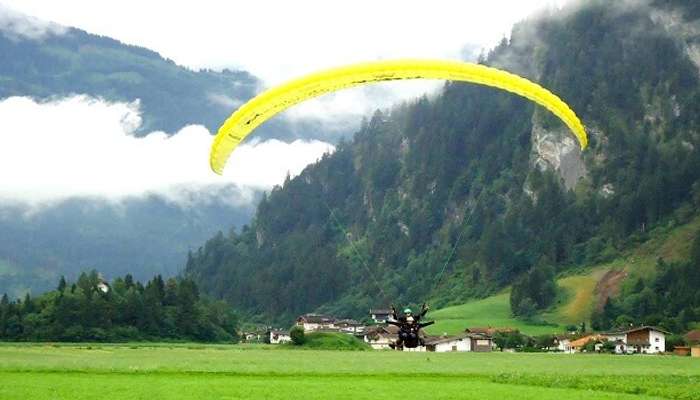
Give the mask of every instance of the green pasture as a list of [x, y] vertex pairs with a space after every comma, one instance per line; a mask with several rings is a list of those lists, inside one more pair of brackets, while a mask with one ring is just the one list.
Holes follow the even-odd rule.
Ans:
[[530, 335], [534, 335], [563, 332], [565, 328], [556, 324], [548, 325], [539, 325], [512, 318], [509, 301], [509, 291], [483, 299], [474, 301], [464, 304], [437, 310], [428, 314], [430, 320], [435, 320], [436, 324], [426, 328], [427, 334], [438, 335], [445, 333], [452, 334], [463, 332], [466, 327], [507, 327], [518, 329], [522, 332]]
[[404, 353], [388, 351], [329, 351], [299, 350], [265, 345], [249, 346], [170, 344], [148, 345], [131, 344], [109, 345], [62, 345], [0, 344], [0, 399], [91, 399], [95, 398], [122, 399], [347, 399], [365, 398], [382, 399], [506, 399], [622, 399], [643, 398], [700, 399], [700, 360], [669, 356], [631, 356], [487, 353]]

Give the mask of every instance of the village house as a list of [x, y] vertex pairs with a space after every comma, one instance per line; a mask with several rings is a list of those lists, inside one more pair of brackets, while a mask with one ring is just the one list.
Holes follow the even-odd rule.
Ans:
[[555, 337], [553, 343], [555, 347], [549, 350], [553, 350], [558, 351], [566, 353], [571, 353], [574, 351], [571, 345], [572, 338], [567, 335], [561, 335]]
[[364, 342], [370, 345], [374, 350], [380, 350], [391, 349], [390, 344], [394, 343], [398, 338], [398, 333], [399, 331], [398, 327], [391, 325], [385, 326], [380, 325], [376, 326], [368, 327], [364, 335]]
[[374, 322], [379, 324], [382, 323], [386, 323], [389, 318], [391, 315], [391, 310], [387, 309], [370, 309], [369, 312], [370, 316]]
[[289, 343], [291, 342], [291, 338], [288, 332], [279, 330], [272, 329], [268, 331], [268, 335], [270, 344], [278, 344]]
[[616, 354], [631, 354], [635, 353], [644, 354], [656, 354], [665, 352], [665, 335], [669, 333], [657, 327], [647, 326], [643, 326], [624, 330], [585, 336], [569, 342], [570, 352], [580, 352], [591, 341], [595, 342], [594, 351], [601, 351], [605, 342], [613, 342]]
[[425, 337], [425, 346], [421, 346], [414, 349], [404, 349], [404, 351], [419, 352], [492, 352], [494, 345], [491, 337], [483, 334], [469, 333], [464, 333], [459, 335], [449, 336], [446, 335], [440, 336]]
[[665, 343], [665, 336], [668, 332], [659, 328], [651, 326], [643, 326], [621, 331], [601, 334], [605, 340], [615, 342], [615, 352], [619, 354], [629, 354], [633, 353], [648, 354], [656, 354], [666, 352]]
[[252, 332], [243, 332], [241, 335], [241, 339], [246, 342], [249, 342], [259, 340], [259, 336], [256, 333]]
[[335, 318], [326, 315], [318, 314], [305, 314], [297, 318], [296, 324], [304, 329], [305, 332], [311, 332], [324, 330], [331, 331], [337, 331], [338, 329], [335, 325], [336, 321]]
[[570, 347], [570, 352], [581, 352], [586, 345], [590, 342], [595, 342], [595, 350], [598, 351], [602, 349], [602, 345], [603, 341], [607, 340], [605, 336], [601, 335], [587, 335], [575, 340], [570, 341], [569, 345]]
[[463, 335], [452, 336], [430, 337], [425, 340], [426, 351], [433, 352], [464, 352], [471, 351], [471, 340], [468, 334], [461, 334]]
[[342, 333], [346, 333], [356, 335], [361, 334], [365, 331], [365, 326], [357, 321], [350, 319], [346, 319], [342, 320], [335, 321], [335, 328]]

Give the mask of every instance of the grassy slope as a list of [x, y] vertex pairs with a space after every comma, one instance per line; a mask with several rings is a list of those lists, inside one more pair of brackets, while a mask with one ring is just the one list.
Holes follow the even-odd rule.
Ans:
[[576, 273], [558, 278], [558, 284], [563, 290], [562, 300], [552, 309], [540, 316], [542, 320], [552, 323], [552, 325], [533, 325], [511, 317], [508, 291], [483, 299], [474, 301], [461, 305], [449, 307], [428, 314], [438, 322], [427, 330], [429, 334], [454, 334], [462, 331], [467, 327], [510, 327], [519, 329], [523, 332], [532, 335], [562, 332], [566, 324], [576, 324], [589, 321], [591, 313], [599, 301], [595, 288], [608, 271], [623, 271], [628, 275], [622, 284], [634, 283], [638, 277], [649, 277], [655, 273], [656, 261], [659, 257], [669, 261], [683, 260], [687, 257], [692, 239], [696, 233], [700, 231], [700, 216], [687, 224], [677, 227], [660, 227], [651, 232], [647, 241], [613, 261], [583, 269]]
[[461, 332], [468, 327], [507, 327], [516, 328], [529, 334], [541, 334], [561, 330], [561, 327], [531, 325], [511, 317], [509, 301], [509, 291], [483, 299], [456, 306], [448, 307], [429, 314], [430, 320], [434, 319], [436, 323], [426, 329], [427, 333], [436, 335], [445, 333], [452, 334]]
[[645, 398], [700, 399], [700, 392], [694, 390], [700, 378], [700, 364], [691, 358], [669, 357], [628, 357], [596, 355], [519, 354], [497, 353], [435, 353], [306, 351], [291, 350], [273, 346], [177, 345], [144, 346], [136, 345], [95, 345], [87, 346], [15, 345], [0, 345], [0, 399], [91, 399], [97, 397], [115, 399], [153, 398], [184, 399], [238, 398], [255, 399], [326, 398], [423, 399], [428, 398], [463, 399], [620, 399]]

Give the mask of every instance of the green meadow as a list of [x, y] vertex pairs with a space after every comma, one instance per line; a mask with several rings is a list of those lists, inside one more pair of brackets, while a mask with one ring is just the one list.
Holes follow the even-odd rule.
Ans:
[[700, 399], [700, 360], [670, 356], [635, 356], [487, 353], [403, 353], [388, 351], [332, 351], [302, 350], [271, 346], [171, 344], [147, 345], [133, 344], [99, 345], [0, 344], [0, 399], [220, 399], [355, 399], [360, 398], [401, 399], [631, 399], [636, 398]]

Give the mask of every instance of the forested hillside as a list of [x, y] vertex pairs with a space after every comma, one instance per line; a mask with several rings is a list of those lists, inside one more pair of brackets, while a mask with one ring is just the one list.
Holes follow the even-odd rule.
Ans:
[[[219, 234], [188, 258], [186, 272], [207, 292], [249, 313], [284, 320], [315, 309], [360, 317], [371, 306], [431, 300], [437, 304], [458, 303], [465, 299], [483, 296], [515, 282], [545, 282], [535, 289], [522, 291], [512, 310], [545, 309], [555, 296], [546, 283], [565, 268], [610, 260], [625, 249], [643, 241], [650, 227], [661, 222], [689, 220], [700, 208], [700, 92], [698, 66], [693, 61], [689, 38], [676, 35], [676, 26], [696, 27], [693, 2], [613, 3], [598, 0], [574, 4], [552, 14], [532, 18], [515, 26], [512, 35], [480, 60], [483, 64], [504, 68], [541, 83], [565, 99], [585, 122], [592, 146], [581, 155], [566, 130], [553, 116], [520, 98], [487, 88], [448, 82], [435, 98], [424, 98], [373, 114], [349, 142], [341, 143], [332, 154], [272, 191], [260, 204], [254, 221], [239, 233]], [[455, 254], [441, 279], [436, 279], [454, 249]]]

